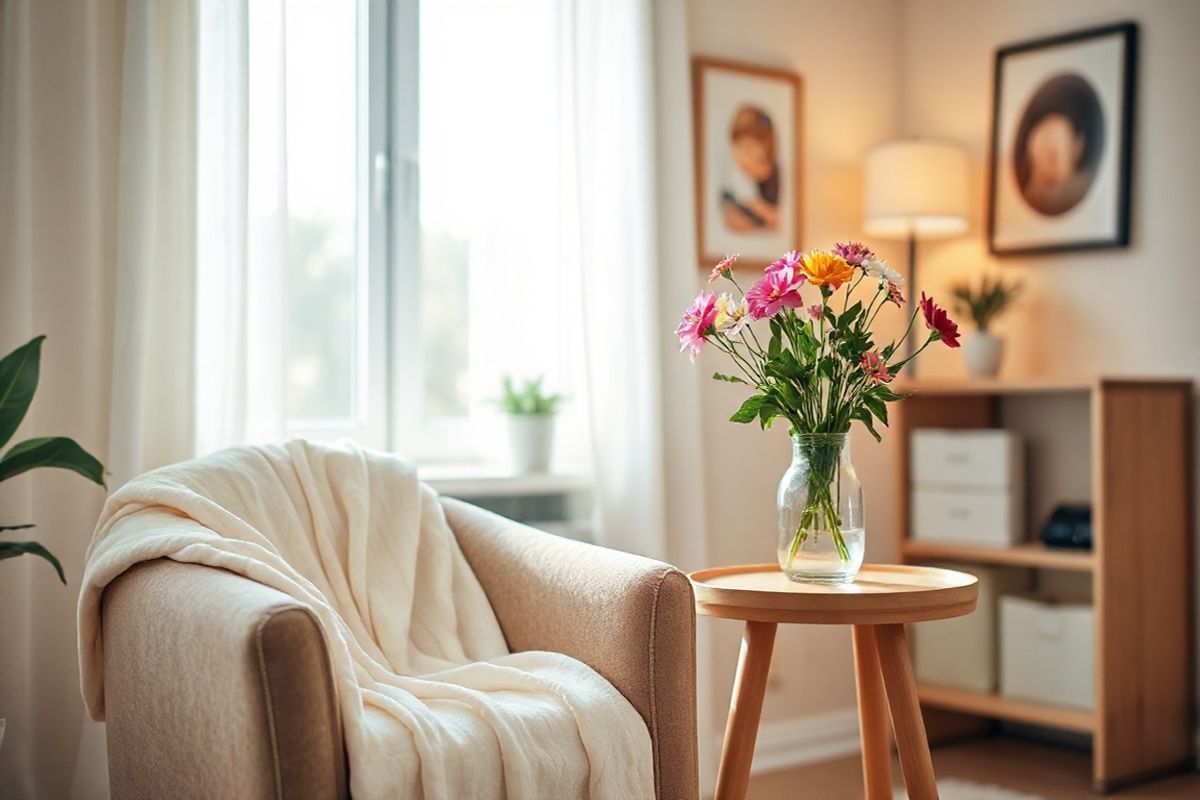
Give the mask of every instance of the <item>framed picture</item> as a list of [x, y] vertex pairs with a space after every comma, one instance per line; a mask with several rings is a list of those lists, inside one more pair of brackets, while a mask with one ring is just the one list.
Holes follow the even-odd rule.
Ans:
[[1044, 253], [1127, 246], [1129, 242], [1131, 162], [1138, 27], [1133, 23], [1124, 23], [1011, 45], [997, 50], [994, 74], [994, 102], [989, 189], [989, 246], [996, 255]]
[[764, 267], [787, 251], [801, 248], [802, 192], [801, 153], [802, 111], [802, 83], [798, 73], [722, 60], [700, 57], [693, 59], [693, 86], [698, 252], [705, 270], [728, 254], [740, 253], [739, 266]]

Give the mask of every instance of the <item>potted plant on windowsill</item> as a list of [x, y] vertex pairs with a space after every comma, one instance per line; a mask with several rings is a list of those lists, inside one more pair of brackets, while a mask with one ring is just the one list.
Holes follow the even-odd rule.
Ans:
[[[31, 438], [14, 445], [0, 458], [0, 482], [36, 468], [49, 467], [68, 469], [103, 487], [104, 483], [102, 464], [70, 438], [53, 436]], [[40, 364], [40, 351], [44, 336], [38, 336], [0, 360], [0, 449], [7, 444], [25, 417], [38, 385]], [[28, 554], [38, 556], [51, 564], [62, 583], [66, 584], [64, 571], [58, 559], [43, 545], [35, 541], [11, 541], [1, 537], [10, 532], [34, 528], [33, 523], [21, 523], [0, 519], [0, 561]], [[0, 719], [0, 745], [3, 740], [6, 720]]]
[[956, 313], [969, 316], [975, 324], [976, 331], [964, 339], [964, 356], [968, 372], [972, 377], [991, 377], [997, 375], [1003, 356], [1004, 340], [988, 331], [990, 324], [1012, 306], [1022, 287], [1017, 281], [1009, 282], [1000, 277], [991, 277], [984, 275], [976, 289], [968, 281], [962, 281], [952, 287]]
[[507, 375], [502, 378], [502, 394], [497, 403], [508, 418], [510, 453], [514, 473], [523, 474], [549, 471], [552, 450], [555, 417], [562, 400], [561, 395], [546, 393], [542, 387], [543, 377], [523, 381], [522, 385], [518, 388], [511, 377]]

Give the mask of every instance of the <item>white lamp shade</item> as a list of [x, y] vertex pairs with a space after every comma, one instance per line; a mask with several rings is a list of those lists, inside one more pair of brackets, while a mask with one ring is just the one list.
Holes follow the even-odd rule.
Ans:
[[959, 146], [949, 143], [918, 140], [902, 140], [885, 143], [872, 149], [866, 159], [864, 173], [864, 230], [870, 235], [888, 239], [927, 239], [947, 237], [964, 233], [968, 227], [969, 170], [966, 152]]

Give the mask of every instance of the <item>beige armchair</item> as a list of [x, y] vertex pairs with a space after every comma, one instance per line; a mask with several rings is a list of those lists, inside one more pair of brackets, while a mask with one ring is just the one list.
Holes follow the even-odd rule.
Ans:
[[[348, 778], [337, 704], [325, 642], [314, 615], [285, 594], [231, 573], [203, 566], [160, 560], [139, 565], [112, 583], [104, 593], [102, 624], [110, 783], [113, 798], [340, 798], [348, 796]], [[449, 523], [490, 600], [511, 649], [560, 651], [589, 664], [621, 691], [643, 717], [652, 738], [657, 800], [698, 798], [694, 618], [691, 585], [678, 570], [658, 562], [545, 534], [457, 501], [444, 500]]]

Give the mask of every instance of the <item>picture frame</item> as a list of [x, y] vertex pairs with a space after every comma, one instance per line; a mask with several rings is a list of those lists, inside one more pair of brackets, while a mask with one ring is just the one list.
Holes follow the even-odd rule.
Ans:
[[803, 80], [797, 72], [716, 58], [699, 56], [692, 59], [695, 201], [697, 252], [705, 270], [729, 254], [740, 254], [737, 268], [763, 268], [789, 250], [802, 248], [803, 192]]
[[1130, 240], [1132, 162], [1139, 27], [1134, 22], [1123, 22], [1007, 45], [996, 50], [993, 77], [993, 106], [988, 185], [988, 240], [990, 253], [998, 256], [1044, 254], [1126, 247]]

